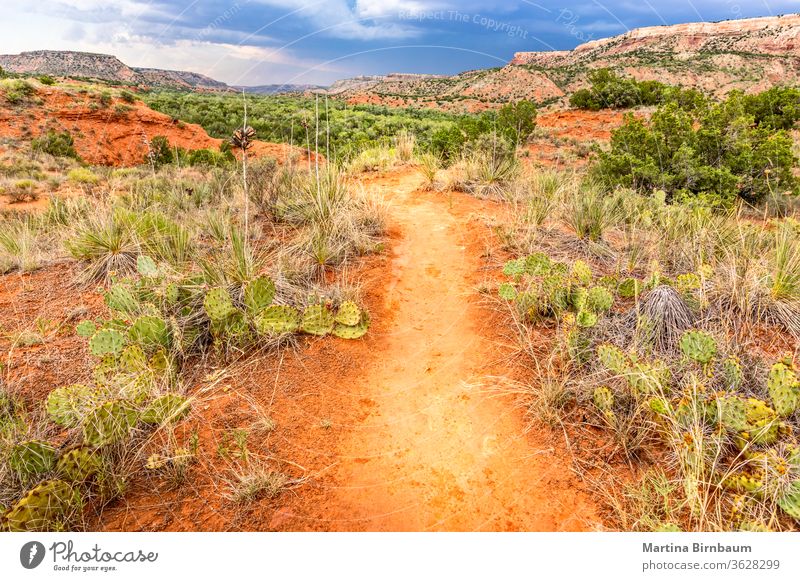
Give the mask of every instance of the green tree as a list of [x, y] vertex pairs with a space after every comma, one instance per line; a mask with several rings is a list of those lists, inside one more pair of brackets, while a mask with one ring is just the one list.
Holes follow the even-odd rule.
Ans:
[[509, 103], [501, 107], [497, 114], [497, 130], [508, 139], [516, 146], [526, 141], [536, 128], [537, 110], [536, 105], [530, 101], [517, 101], [519, 102]]

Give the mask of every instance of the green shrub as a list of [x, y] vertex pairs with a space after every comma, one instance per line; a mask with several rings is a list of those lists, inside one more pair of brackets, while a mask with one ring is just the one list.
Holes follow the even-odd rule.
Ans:
[[515, 146], [525, 142], [533, 132], [536, 126], [537, 110], [535, 104], [529, 101], [517, 101], [519, 102], [509, 103], [501, 107], [497, 115], [497, 131], [512, 142]]
[[164, 136], [154, 136], [150, 142], [149, 160], [155, 167], [159, 167], [163, 165], [173, 163], [175, 160], [175, 155], [169, 143], [168, 139]]
[[774, 87], [759, 94], [745, 96], [737, 93], [737, 98], [742, 98], [746, 112], [753, 117], [758, 125], [769, 129], [784, 130], [792, 129], [800, 118], [800, 90], [794, 88], [780, 87]]
[[136, 102], [135, 101], [137, 100], [136, 96], [132, 93], [128, 91], [123, 90], [120, 94], [120, 99], [127, 103], [131, 104]]
[[787, 132], [758, 125], [753, 116], [747, 113], [746, 102], [741, 94], [733, 94], [726, 101], [704, 109], [697, 115], [683, 109], [674, 102], [660, 107], [648, 123], [629, 115], [623, 126], [613, 132], [610, 151], [601, 153], [594, 175], [609, 188], [620, 186], [633, 188], [646, 193], [663, 189], [671, 200], [700, 202], [705, 205], [730, 207], [738, 197], [757, 202], [773, 191], [796, 190], [798, 183], [793, 171], [796, 160], [792, 150], [793, 140]]
[[86, 168], [75, 168], [70, 170], [67, 176], [68, 180], [74, 182], [81, 184], [92, 185], [98, 183], [100, 178], [90, 170]]
[[618, 76], [609, 69], [604, 68], [589, 73], [590, 88], [578, 90], [571, 96], [570, 101], [571, 106], [576, 108], [595, 111], [606, 108], [617, 109], [629, 108], [637, 106], [652, 106], [672, 102], [678, 103], [683, 109], [699, 109], [705, 102], [705, 96], [697, 90], [670, 86], [658, 81], [639, 81]]
[[33, 139], [31, 143], [33, 151], [45, 153], [58, 157], [67, 157], [75, 159], [80, 159], [74, 147], [74, 140], [68, 131], [61, 132], [49, 131], [46, 134], [38, 138]]
[[38, 78], [38, 80], [43, 84], [49, 86], [54, 85], [56, 81], [55, 80], [54, 78], [48, 75], [43, 75]]

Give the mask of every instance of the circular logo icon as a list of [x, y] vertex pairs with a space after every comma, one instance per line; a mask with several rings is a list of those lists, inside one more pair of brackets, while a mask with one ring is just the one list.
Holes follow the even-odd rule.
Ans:
[[45, 556], [45, 548], [43, 544], [37, 541], [30, 541], [23, 545], [20, 551], [20, 561], [23, 567], [27, 569], [33, 569], [39, 566], [42, 562]]

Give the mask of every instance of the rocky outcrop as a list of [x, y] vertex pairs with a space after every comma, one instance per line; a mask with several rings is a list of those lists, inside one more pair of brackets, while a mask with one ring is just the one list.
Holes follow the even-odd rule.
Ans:
[[222, 91], [230, 89], [226, 84], [198, 73], [158, 69], [129, 67], [114, 56], [105, 54], [69, 51], [59, 51], [42, 50], [21, 53], [17, 55], [0, 55], [0, 67], [15, 73], [49, 75], [59, 77], [81, 77], [134, 85], [142, 85], [187, 90], [209, 90]]

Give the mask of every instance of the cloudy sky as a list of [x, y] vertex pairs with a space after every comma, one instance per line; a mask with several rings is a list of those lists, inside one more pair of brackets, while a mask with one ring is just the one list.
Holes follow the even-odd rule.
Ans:
[[228, 83], [250, 85], [287, 82], [324, 84], [350, 76], [391, 72], [452, 73], [473, 68], [498, 66], [508, 61], [514, 52], [568, 49], [589, 40], [606, 37], [644, 26], [776, 15], [800, 11], [799, 0], [457, 0], [3, 0], [3, 17], [0, 23], [0, 54], [39, 49], [79, 50], [114, 54], [128, 65], [198, 71]]

